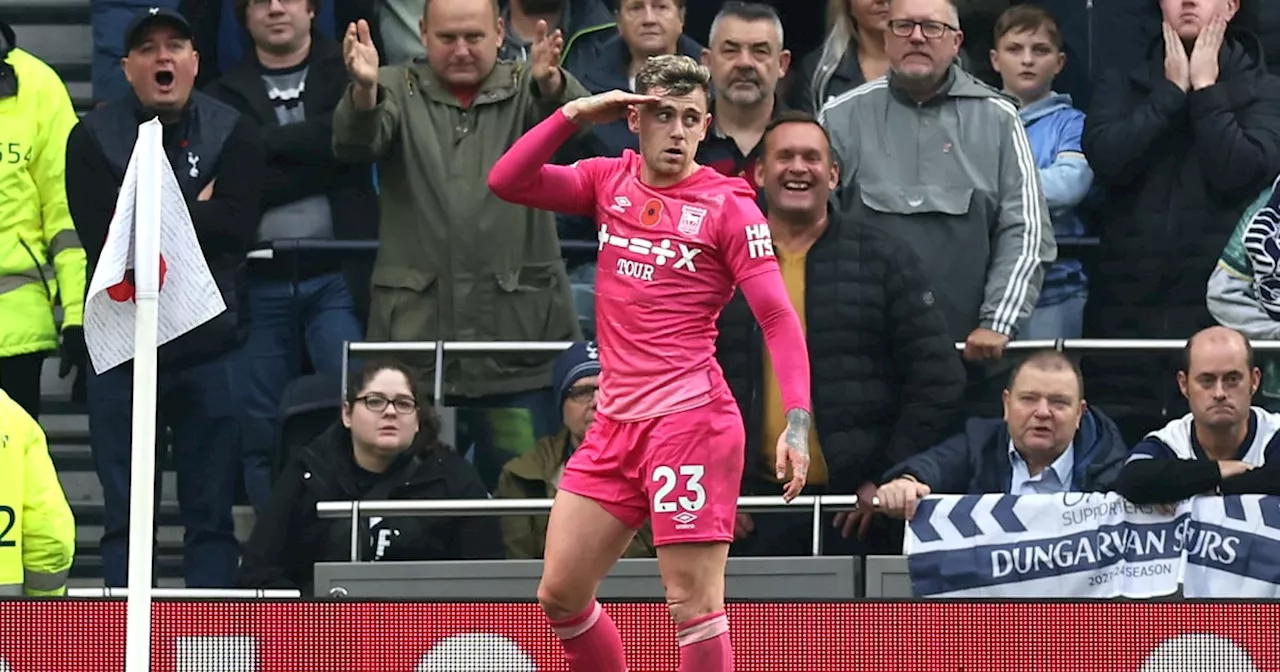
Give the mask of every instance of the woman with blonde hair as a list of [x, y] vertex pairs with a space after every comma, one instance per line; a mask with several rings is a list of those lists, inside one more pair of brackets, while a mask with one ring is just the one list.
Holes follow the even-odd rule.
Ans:
[[890, 0], [829, 0], [827, 10], [829, 28], [827, 37], [820, 49], [816, 49], [804, 58], [800, 68], [794, 72], [788, 103], [791, 107], [816, 114], [829, 99], [864, 83], [882, 77], [888, 72], [889, 62], [885, 52], [884, 38], [889, 14]]

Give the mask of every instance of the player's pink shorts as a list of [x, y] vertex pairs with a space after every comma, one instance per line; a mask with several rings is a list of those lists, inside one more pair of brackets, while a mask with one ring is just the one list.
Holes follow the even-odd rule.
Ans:
[[651, 419], [623, 423], [597, 416], [584, 440], [567, 464], [559, 488], [594, 500], [630, 528], [639, 528], [650, 517], [655, 545], [733, 540], [736, 510], [744, 464], [744, 428], [739, 409], [730, 392], [716, 393], [712, 402], [698, 408]]

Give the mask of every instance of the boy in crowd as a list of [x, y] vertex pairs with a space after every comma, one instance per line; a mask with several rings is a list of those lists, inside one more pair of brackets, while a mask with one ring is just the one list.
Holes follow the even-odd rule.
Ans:
[[[1054, 18], [1044, 9], [1031, 5], [1015, 5], [1004, 12], [996, 22], [994, 47], [990, 56], [993, 68], [1000, 75], [1004, 92], [1018, 100], [1021, 119], [1028, 135], [1057, 237], [1077, 237], [1085, 234], [1084, 223], [1075, 211], [1092, 187], [1093, 175], [1080, 145], [1086, 115], [1073, 107], [1071, 96], [1052, 91], [1053, 80], [1061, 73], [1066, 61], [1060, 29]], [[1022, 339], [1079, 338], [1087, 292], [1086, 279], [1079, 259], [1061, 258], [1047, 270], [1036, 308], [1019, 334]]]

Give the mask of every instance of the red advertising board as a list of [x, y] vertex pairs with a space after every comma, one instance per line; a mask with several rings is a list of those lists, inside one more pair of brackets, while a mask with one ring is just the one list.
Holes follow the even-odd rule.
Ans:
[[[1280, 672], [1280, 604], [1159, 602], [1089, 603], [860, 602], [856, 603], [756, 603], [731, 605], [730, 616], [738, 672], [1000, 672]], [[152, 671], [170, 672], [550, 672], [566, 670], [558, 645], [534, 604], [475, 603], [246, 602], [158, 602], [153, 611]], [[124, 668], [125, 604], [121, 601], [0, 601], [0, 672], [115, 672]], [[679, 667], [673, 629], [663, 604], [607, 604], [624, 637], [631, 672], [672, 672]]]

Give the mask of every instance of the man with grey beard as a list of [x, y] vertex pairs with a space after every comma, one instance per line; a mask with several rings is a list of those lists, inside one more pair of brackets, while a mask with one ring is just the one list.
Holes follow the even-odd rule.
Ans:
[[711, 109], [712, 124], [696, 155], [696, 161], [726, 175], [744, 177], [752, 185], [765, 129], [783, 107], [776, 88], [790, 67], [791, 53], [783, 47], [784, 34], [781, 19], [773, 7], [761, 3], [726, 2], [714, 19], [708, 41], [709, 47], [703, 50], [703, 63], [711, 71], [714, 97]]

